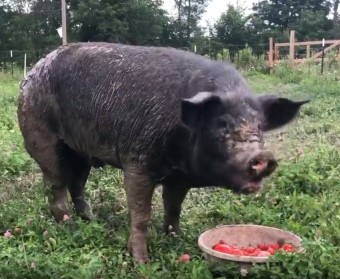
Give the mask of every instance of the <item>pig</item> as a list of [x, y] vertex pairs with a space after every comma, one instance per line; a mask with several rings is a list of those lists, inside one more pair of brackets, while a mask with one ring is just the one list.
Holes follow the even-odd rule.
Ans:
[[264, 178], [272, 174], [277, 165], [274, 154], [265, 148], [264, 133], [279, 128], [295, 119], [301, 108], [308, 100], [296, 101], [270, 94], [254, 94], [242, 76], [233, 65], [188, 52], [166, 47], [138, 46], [98, 42], [94, 43], [75, 43], [59, 47], [38, 61], [21, 83], [18, 104], [18, 121], [25, 148], [41, 169], [48, 194], [49, 208], [56, 221], [62, 220], [64, 215], [70, 213], [66, 194], [70, 193], [75, 213], [85, 220], [93, 220], [92, 210], [85, 198], [85, 185], [91, 169], [107, 165], [123, 170], [130, 222], [130, 232], [127, 248], [138, 264], [148, 261], [147, 242], [151, 210], [151, 201], [155, 187], [162, 185], [162, 195], [164, 206], [164, 233], [180, 233], [180, 216], [183, 199], [191, 188], [208, 187], [223, 187], [239, 194], [251, 194], [260, 190]]

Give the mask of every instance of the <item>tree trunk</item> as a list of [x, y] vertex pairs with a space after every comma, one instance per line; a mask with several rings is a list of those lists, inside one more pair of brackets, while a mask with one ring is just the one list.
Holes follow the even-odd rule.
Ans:
[[333, 22], [334, 36], [338, 37], [339, 35], [340, 37], [340, 24], [338, 10], [340, 2], [340, 0], [334, 0], [333, 13]]
[[340, 0], [334, 0], [334, 18], [332, 19], [337, 20], [338, 20], [338, 11]]
[[178, 24], [179, 46], [182, 46], [183, 42], [183, 38], [182, 21], [182, 0], [174, 0], [177, 7], [178, 17]]
[[191, 34], [190, 29], [191, 13], [191, 0], [188, 0], [188, 10], [187, 25], [187, 40], [189, 43], [190, 36], [190, 32]]
[[180, 26], [181, 23], [181, 15], [182, 11], [181, 10], [182, 4], [182, 0], [174, 0], [177, 7], [178, 17], [178, 22]]

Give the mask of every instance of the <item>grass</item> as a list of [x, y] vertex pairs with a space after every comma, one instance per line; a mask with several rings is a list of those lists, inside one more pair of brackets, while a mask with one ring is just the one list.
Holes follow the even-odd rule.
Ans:
[[[129, 225], [121, 172], [107, 168], [92, 171], [87, 188], [87, 193], [97, 218], [93, 223], [84, 223], [72, 213], [70, 220], [56, 224], [49, 213], [40, 174], [37, 166], [24, 150], [17, 123], [16, 110], [18, 91], [18, 79], [0, 76], [0, 234], [10, 230], [13, 236], [8, 239], [0, 235], [0, 279], [15, 278], [87, 278], [91, 279], [108, 278], [182, 278], [240, 278], [236, 265], [212, 266], [207, 263], [197, 245], [197, 238], [204, 230], [220, 224], [249, 223], [268, 225], [290, 230], [302, 237], [306, 250], [305, 255], [277, 255], [270, 263], [254, 267], [248, 278], [309, 278], [313, 279], [340, 278], [340, 204], [339, 200], [340, 192], [340, 105], [339, 101], [340, 85], [336, 73], [322, 76], [312, 73], [299, 72], [298, 79], [288, 69], [280, 69], [273, 75], [252, 73], [248, 77], [250, 85], [256, 92], [274, 92], [291, 97], [308, 96], [313, 101], [304, 107], [299, 117], [294, 123], [268, 135], [268, 142], [281, 160], [280, 166], [273, 176], [267, 181], [265, 189], [260, 194], [249, 196], [239, 196], [222, 189], [209, 189], [192, 190], [183, 204], [182, 223], [183, 235], [173, 238], [165, 237], [161, 232], [163, 211], [160, 191], [156, 191], [153, 201], [153, 221], [150, 232], [149, 247], [152, 263], [140, 266], [134, 264], [126, 249]], [[187, 265], [176, 261], [182, 253], [189, 253], [192, 259]]]

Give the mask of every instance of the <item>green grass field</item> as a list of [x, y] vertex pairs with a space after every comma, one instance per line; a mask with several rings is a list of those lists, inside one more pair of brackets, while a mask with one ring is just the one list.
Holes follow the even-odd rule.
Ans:
[[[197, 245], [197, 239], [200, 233], [207, 229], [220, 224], [250, 223], [273, 226], [289, 230], [301, 236], [306, 250], [304, 255], [275, 255], [270, 263], [254, 267], [248, 278], [289, 278], [333, 279], [340, 278], [340, 86], [337, 73], [322, 76], [281, 70], [272, 75], [248, 74], [250, 86], [257, 92], [271, 92], [293, 97], [309, 97], [312, 101], [304, 107], [298, 119], [290, 125], [267, 136], [269, 144], [281, 160], [279, 168], [271, 178], [267, 180], [265, 189], [259, 194], [248, 196], [239, 196], [222, 189], [211, 189], [191, 190], [184, 203], [181, 222], [183, 235], [171, 238], [164, 236], [161, 231], [163, 211], [160, 191], [155, 192], [153, 203], [153, 219], [149, 242], [150, 264], [139, 266], [135, 264], [126, 249], [129, 225], [121, 172], [110, 168], [92, 171], [87, 187], [88, 196], [97, 218], [93, 223], [85, 223], [72, 214], [70, 220], [57, 224], [50, 216], [39, 170], [24, 150], [16, 116], [18, 89], [18, 79], [0, 76], [0, 269], [0, 279], [57, 278], [97, 279], [102, 278], [159, 278], [164, 279], [205, 278], [240, 278], [236, 265], [211, 266], [207, 263]], [[183, 252], [191, 255], [191, 263], [184, 264], [176, 261]], [[9, 229], [13, 237], [7, 238], [2, 235]]]

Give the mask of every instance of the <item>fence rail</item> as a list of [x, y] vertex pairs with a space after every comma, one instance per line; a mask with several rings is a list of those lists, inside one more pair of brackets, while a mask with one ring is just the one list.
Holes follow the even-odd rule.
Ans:
[[[290, 42], [282, 43], [274, 43], [272, 38], [269, 39], [268, 61], [267, 63], [269, 68], [272, 69], [275, 64], [279, 64], [287, 60], [281, 59], [281, 49], [289, 47], [288, 57], [289, 63], [293, 66], [299, 66], [304, 64], [308, 61], [313, 63], [314, 62], [318, 62], [323, 60], [327, 61], [331, 59], [327, 57], [320, 58], [320, 56], [323, 56], [333, 49], [335, 52], [335, 56], [334, 54], [331, 60], [340, 61], [340, 39], [329, 40], [325, 40], [298, 42], [295, 41], [295, 32], [293, 29], [290, 33]], [[301, 48], [305, 46], [305, 53], [306, 51], [305, 58], [300, 58], [296, 51], [297, 47]], [[321, 51], [315, 52], [317, 53], [312, 53], [311, 46], [321, 46]], [[328, 46], [325, 48], [326, 44]], [[338, 50], [335, 49], [338, 47]]]

